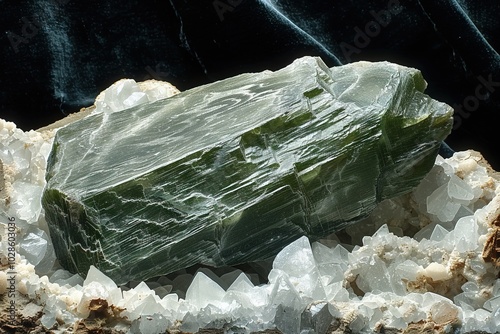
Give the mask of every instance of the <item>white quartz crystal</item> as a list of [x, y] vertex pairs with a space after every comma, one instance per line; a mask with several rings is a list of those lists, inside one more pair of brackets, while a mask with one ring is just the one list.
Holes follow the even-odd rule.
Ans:
[[186, 293], [186, 300], [196, 307], [201, 308], [205, 307], [209, 304], [214, 304], [219, 305], [220, 301], [224, 296], [225, 292], [220, 286], [200, 271], [194, 278]]
[[166, 82], [152, 80], [137, 84], [134, 79], [120, 79], [96, 97], [94, 113], [109, 113], [130, 108], [140, 104], [151, 102], [172, 96], [180, 92], [173, 86]]
[[431, 262], [422, 272], [422, 274], [431, 279], [434, 281], [440, 281], [447, 280], [451, 278], [451, 274], [446, 267], [442, 264], [434, 262]]

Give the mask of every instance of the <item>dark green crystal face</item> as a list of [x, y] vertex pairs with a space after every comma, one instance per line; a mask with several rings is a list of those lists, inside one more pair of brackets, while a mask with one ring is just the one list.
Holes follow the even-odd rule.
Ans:
[[382, 200], [407, 192], [417, 185], [433, 164], [440, 142], [451, 132], [452, 108], [424, 95], [425, 82], [417, 70], [388, 63], [357, 63], [329, 69], [317, 58], [305, 57], [278, 71], [242, 75], [196, 88], [167, 99], [109, 114], [95, 114], [62, 128], [57, 133], [47, 172], [47, 185], [42, 201], [58, 258], [65, 269], [85, 275], [91, 263], [119, 283], [161, 275], [198, 263], [213, 265], [228, 265], [268, 258], [302, 235], [314, 238], [324, 236], [364, 217]]

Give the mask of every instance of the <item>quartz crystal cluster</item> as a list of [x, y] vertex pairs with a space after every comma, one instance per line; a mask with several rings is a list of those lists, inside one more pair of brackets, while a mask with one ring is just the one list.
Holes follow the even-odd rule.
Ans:
[[408, 192], [418, 184], [432, 166], [441, 142], [451, 131], [452, 111], [450, 107], [423, 94], [426, 84], [419, 71], [390, 63], [361, 63], [329, 68], [319, 58], [305, 57], [278, 71], [244, 74], [186, 91], [169, 98], [128, 108], [148, 97], [144, 92], [127, 93], [125, 99], [119, 99], [124, 89], [115, 89], [104, 93], [104, 100], [98, 98], [96, 112], [57, 131], [47, 169], [47, 185], [42, 201], [56, 253], [61, 264], [71, 272], [83, 274], [93, 265], [119, 283], [158, 276], [199, 263], [215, 266], [232, 265], [269, 258], [291, 242], [305, 235], [315, 240], [355, 222], [369, 214], [381, 200]]
[[150, 80], [138, 83], [131, 79], [123, 79], [116, 82], [107, 89], [97, 96], [94, 104], [95, 108], [92, 113], [107, 113], [124, 110], [132, 107], [170, 97], [179, 93], [177, 89], [169, 83], [155, 80]]
[[[177, 333], [264, 333], [267, 329], [288, 334], [325, 333], [467, 333], [478, 332], [495, 333], [500, 331], [500, 254], [498, 242], [500, 233], [500, 177], [476, 151], [457, 152], [449, 158], [436, 157], [430, 170], [413, 190], [381, 201], [366, 218], [315, 241], [303, 236], [285, 246], [273, 259], [270, 270], [265, 271], [266, 282], [259, 282], [254, 272], [245, 272], [229, 267], [223, 270], [202, 268], [192, 275], [189, 271], [180, 271], [174, 276], [162, 276], [147, 281], [137, 280], [123, 286], [92, 265], [83, 277], [63, 269], [55, 259], [54, 251], [41, 202], [47, 161], [56, 129], [24, 132], [11, 123], [0, 120], [0, 305], [5, 311], [13, 300], [15, 319], [11, 324], [6, 312], [0, 313], [0, 326], [20, 332], [50, 332], [54, 333], [97, 332], [144, 334]], [[151, 102], [130, 96], [139, 89], [144, 92], [146, 85], [127, 80], [114, 85], [101, 95], [106, 104], [128, 106], [122, 102], [129, 98], [133, 105]], [[9, 251], [8, 221], [16, 226], [15, 251]], [[171, 95], [161, 82], [148, 84], [166, 97]], [[87, 110], [93, 114], [110, 114], [109, 110], [95, 106]], [[13, 252], [16, 260], [9, 262]], [[15, 292], [14, 297], [9, 294], [12, 288]], [[16, 283], [9, 280], [14, 274]]]
[[[0, 120], [0, 212], [3, 218], [0, 225], [0, 234], [8, 233], [7, 217], [16, 217], [16, 233], [22, 234], [23, 238], [19, 239], [17, 253], [25, 257], [31, 264], [35, 265], [39, 273], [44, 274], [49, 272], [54, 264], [55, 258], [54, 251], [42, 210], [40, 199], [45, 185], [45, 169], [47, 157], [51, 149], [53, 132], [40, 133], [35, 131], [24, 132], [16, 128], [15, 124]], [[2, 237], [1, 250], [7, 256], [8, 243], [6, 238]], [[6, 265], [6, 257], [1, 259], [2, 263]]]

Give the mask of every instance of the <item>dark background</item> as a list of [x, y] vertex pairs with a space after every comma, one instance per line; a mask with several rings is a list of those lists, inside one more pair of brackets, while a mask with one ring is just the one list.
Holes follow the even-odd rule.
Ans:
[[496, 149], [498, 141], [496, 116], [500, 110], [500, 2], [496, 0], [471, 1], [431, 0], [290, 0], [286, 1], [216, 0], [148, 0], [122, 1], [30, 0], [21, 2], [0, 0], [1, 10], [0, 30], [4, 32], [1, 40], [0, 77], [0, 117], [12, 121], [25, 130], [41, 127], [91, 104], [98, 93], [120, 78], [132, 78], [138, 81], [153, 78], [170, 82], [182, 90], [245, 72], [280, 68], [305, 55], [320, 56], [330, 67], [359, 60], [387, 60], [420, 69], [428, 83], [427, 93], [435, 99], [448, 103], [455, 108], [455, 127], [447, 142], [454, 150], [474, 149], [482, 152], [496, 170], [500, 170], [500, 156]]

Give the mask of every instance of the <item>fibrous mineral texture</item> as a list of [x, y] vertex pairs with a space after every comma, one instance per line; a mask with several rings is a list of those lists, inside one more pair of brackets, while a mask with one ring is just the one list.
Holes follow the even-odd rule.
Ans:
[[161, 275], [198, 263], [213, 265], [231, 265], [270, 257], [303, 234], [313, 239], [326, 235], [366, 216], [380, 201], [409, 191], [416, 186], [433, 165], [440, 143], [451, 131], [452, 108], [423, 94], [426, 84], [419, 71], [386, 62], [374, 63], [362, 62], [329, 69], [319, 58], [305, 57], [278, 71], [245, 74], [189, 90], [170, 98], [116, 112], [94, 114], [57, 131], [47, 170], [47, 185], [42, 201], [59, 262], [69, 271], [85, 274], [93, 264], [118, 283]]

